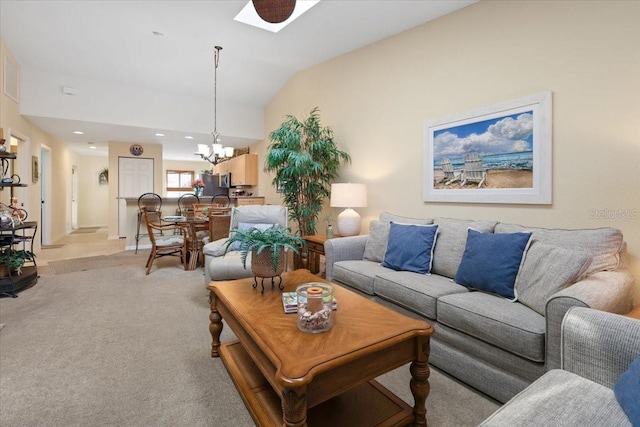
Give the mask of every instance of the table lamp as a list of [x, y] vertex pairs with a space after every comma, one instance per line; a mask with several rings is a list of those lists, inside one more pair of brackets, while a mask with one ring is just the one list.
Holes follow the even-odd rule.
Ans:
[[340, 213], [337, 219], [337, 227], [339, 236], [354, 236], [359, 234], [361, 229], [361, 218], [359, 214], [351, 208], [358, 207], [367, 207], [367, 194], [365, 184], [343, 183], [334, 183], [331, 187], [330, 207], [343, 207], [347, 209]]

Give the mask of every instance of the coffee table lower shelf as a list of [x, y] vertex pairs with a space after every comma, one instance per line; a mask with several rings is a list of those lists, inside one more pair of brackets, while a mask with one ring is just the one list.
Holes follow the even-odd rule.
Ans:
[[[345, 426], [354, 427], [375, 426], [380, 427], [405, 426], [413, 422], [413, 409], [375, 380], [371, 380], [308, 410], [307, 423], [308, 427], [321, 426]], [[259, 426], [282, 426], [282, 410], [280, 398], [246, 352], [239, 341], [229, 342], [220, 346], [220, 356], [254, 421]]]

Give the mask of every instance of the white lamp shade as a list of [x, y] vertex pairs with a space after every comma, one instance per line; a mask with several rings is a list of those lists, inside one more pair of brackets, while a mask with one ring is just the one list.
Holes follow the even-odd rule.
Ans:
[[225, 157], [233, 157], [234, 151], [234, 147], [225, 147], [224, 149], [225, 153]]
[[200, 154], [207, 155], [209, 152], [209, 146], [206, 144], [198, 144], [198, 152], [196, 152]]
[[367, 207], [367, 193], [365, 184], [345, 183], [334, 183], [331, 187], [330, 207], [343, 207], [347, 208], [360, 207]]
[[224, 152], [222, 144], [218, 143], [214, 143], [213, 145], [212, 143], [213, 153], [218, 155], [219, 156], [224, 156]]

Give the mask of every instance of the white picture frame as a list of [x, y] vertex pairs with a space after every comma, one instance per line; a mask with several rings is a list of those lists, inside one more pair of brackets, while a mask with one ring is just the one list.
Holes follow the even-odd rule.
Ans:
[[[552, 91], [541, 93], [450, 117], [424, 122], [424, 202], [480, 203], [552, 204]], [[482, 171], [473, 171], [471, 162], [465, 162], [465, 157], [476, 152], [482, 159]], [[480, 175], [485, 179], [470, 180]]]

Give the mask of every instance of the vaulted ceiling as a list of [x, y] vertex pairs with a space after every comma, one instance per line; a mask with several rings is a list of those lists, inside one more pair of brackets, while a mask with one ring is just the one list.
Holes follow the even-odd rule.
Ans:
[[[248, 1], [47, 1], [1, 0], [0, 5], [0, 36], [15, 57], [20, 70], [20, 112], [44, 130], [71, 146], [73, 150], [86, 155], [105, 155], [108, 140], [163, 144], [164, 158], [193, 161], [197, 143], [210, 143], [213, 124], [213, 46], [222, 45], [217, 88], [218, 129], [224, 144], [243, 147], [263, 138], [262, 109], [297, 71], [375, 42], [472, 4], [476, 0], [323, 0], [277, 34], [253, 27], [233, 20]], [[96, 145], [98, 150], [89, 150], [89, 143]], [[73, 134], [77, 129], [82, 135]]]

